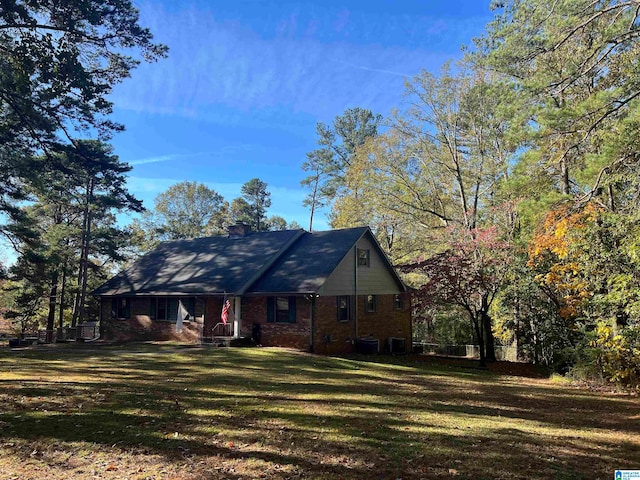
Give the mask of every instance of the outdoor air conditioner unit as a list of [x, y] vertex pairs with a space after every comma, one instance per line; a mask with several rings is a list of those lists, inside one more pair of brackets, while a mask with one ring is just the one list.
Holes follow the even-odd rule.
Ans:
[[389, 353], [406, 353], [406, 339], [399, 337], [389, 337], [388, 341]]
[[376, 354], [380, 353], [380, 342], [378, 339], [371, 337], [367, 337], [358, 339], [357, 344], [357, 348], [359, 353], [368, 354]]

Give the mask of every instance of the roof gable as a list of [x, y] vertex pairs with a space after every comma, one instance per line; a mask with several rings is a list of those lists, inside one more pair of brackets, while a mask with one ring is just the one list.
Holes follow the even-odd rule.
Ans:
[[319, 290], [343, 259], [351, 250], [361, 236], [368, 231], [368, 227], [359, 227], [355, 228], [307, 233], [281, 257], [274, 264], [250, 289], [250, 293], [315, 293]]
[[[379, 295], [386, 294], [396, 294], [406, 291], [406, 287], [397, 274], [375, 238], [371, 231], [368, 229], [357, 241], [328, 278], [318, 293], [322, 295], [369, 294]], [[368, 251], [368, 265], [362, 265], [358, 264], [356, 249]]]

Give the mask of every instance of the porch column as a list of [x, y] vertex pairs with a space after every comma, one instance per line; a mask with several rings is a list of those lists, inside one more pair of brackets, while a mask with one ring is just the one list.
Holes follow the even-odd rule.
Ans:
[[237, 295], [234, 299], [234, 333], [233, 338], [240, 338], [241, 318], [241, 297]]

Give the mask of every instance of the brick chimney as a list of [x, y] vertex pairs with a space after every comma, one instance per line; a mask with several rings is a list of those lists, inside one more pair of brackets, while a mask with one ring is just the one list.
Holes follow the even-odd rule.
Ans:
[[246, 224], [239, 220], [235, 225], [228, 225], [228, 238], [237, 238], [246, 236], [252, 232], [251, 226]]

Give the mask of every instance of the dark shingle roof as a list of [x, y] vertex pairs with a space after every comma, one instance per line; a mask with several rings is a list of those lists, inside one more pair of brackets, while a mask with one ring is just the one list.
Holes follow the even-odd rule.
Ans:
[[300, 230], [255, 233], [239, 238], [212, 237], [164, 242], [140, 259], [134, 264], [111, 279], [94, 291], [94, 295], [125, 295], [129, 294], [146, 295], [196, 294], [211, 293], [236, 292], [289, 243], [295, 236], [300, 234]]
[[368, 232], [374, 242], [375, 240], [368, 227], [353, 228], [310, 233], [303, 230], [253, 233], [243, 237], [210, 237], [188, 240], [165, 242], [94, 291], [96, 296], [138, 295], [220, 294], [224, 292], [231, 294], [253, 294], [282, 293], [297, 294], [316, 293], [360, 238]]
[[302, 237], [276, 261], [272, 267], [250, 288], [250, 293], [316, 293], [358, 240], [368, 231], [368, 227], [354, 228], [308, 233]]

